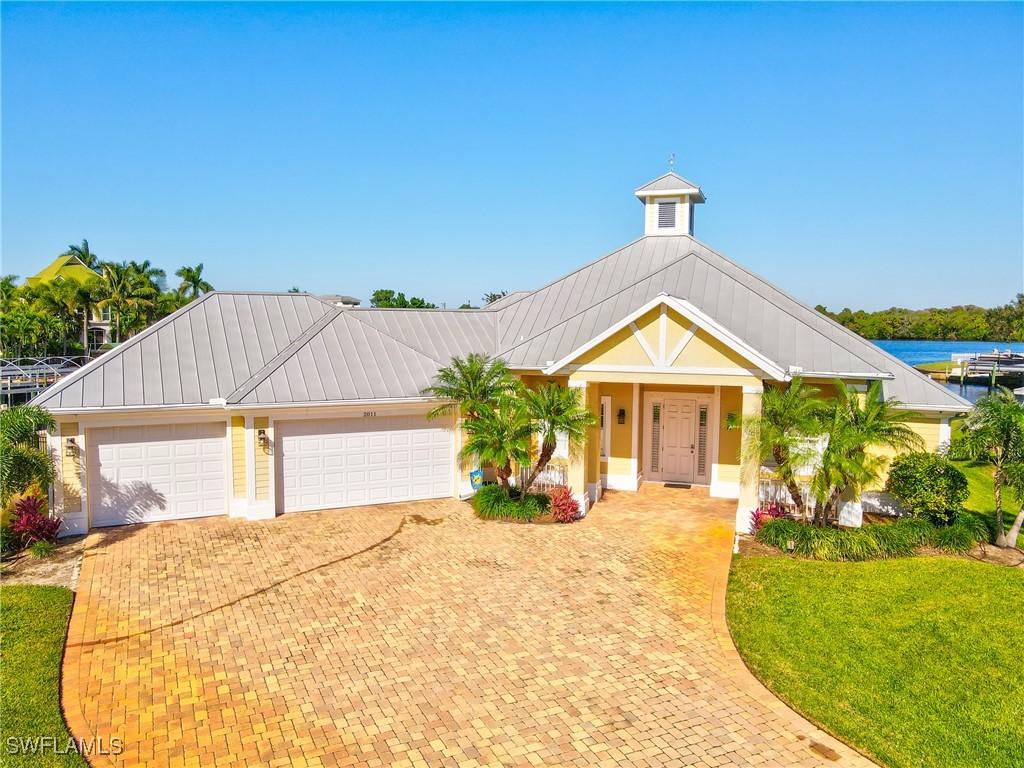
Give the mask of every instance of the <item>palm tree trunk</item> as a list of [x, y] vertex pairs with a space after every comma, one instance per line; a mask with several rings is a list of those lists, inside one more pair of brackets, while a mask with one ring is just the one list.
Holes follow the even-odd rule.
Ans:
[[[804, 501], [800, 490], [791, 471], [788, 468], [788, 458], [779, 446], [773, 447], [773, 457], [778, 467], [780, 467], [780, 473], [794, 504], [799, 512], [803, 513], [804, 507]], [[786, 466], [788, 469], [781, 469]]]
[[1006, 536], [1008, 547], [1015, 547], [1022, 528], [1024, 525], [1024, 504], [1014, 521], [1009, 532]]
[[995, 511], [995, 545], [1001, 547], [1007, 547], [1011, 546], [1005, 532], [1004, 528], [1002, 500], [1003, 474], [1000, 467], [997, 466], [993, 476]]
[[550, 443], [545, 442], [542, 447], [537, 463], [532, 472], [529, 476], [523, 488], [524, 494], [531, 487], [539, 474], [545, 469], [553, 455], [554, 450], [556, 446], [554, 443]]
[[83, 355], [87, 356], [89, 355], [88, 342], [88, 325], [90, 308], [87, 302], [83, 307], [83, 311], [81, 333], [81, 340], [83, 351]]
[[495, 468], [496, 475], [501, 485], [506, 492], [511, 496], [511, 486], [509, 480], [512, 473], [512, 469], [510, 463], [507, 463], [503, 466]]

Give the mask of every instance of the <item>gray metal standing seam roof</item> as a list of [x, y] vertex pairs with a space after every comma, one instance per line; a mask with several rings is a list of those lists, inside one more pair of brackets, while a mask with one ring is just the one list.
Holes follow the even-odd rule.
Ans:
[[640, 195], [647, 193], [654, 193], [666, 191], [673, 191], [688, 187], [701, 191], [699, 185], [689, 181], [675, 173], [671, 171], [643, 185], [635, 190], [635, 194]]
[[689, 302], [784, 370], [799, 366], [807, 375], [844, 374], [883, 379], [886, 396], [900, 400], [907, 409], [970, 410], [970, 403], [865, 340], [689, 236], [646, 236], [533, 292], [513, 294], [481, 310], [340, 309], [306, 294], [208, 293], [42, 393], [32, 402], [53, 409], [197, 405], [220, 399], [243, 405], [274, 405], [420, 397], [438, 369], [455, 356], [474, 352], [505, 359], [512, 368], [543, 369], [619, 322], [663, 292]]

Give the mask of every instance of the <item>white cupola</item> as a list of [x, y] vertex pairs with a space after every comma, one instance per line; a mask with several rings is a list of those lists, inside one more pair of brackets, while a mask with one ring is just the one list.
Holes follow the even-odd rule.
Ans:
[[671, 171], [635, 190], [635, 194], [644, 205], [645, 217], [644, 235], [648, 236], [671, 235], [693, 235], [694, 227], [694, 205], [706, 202], [701, 188]]

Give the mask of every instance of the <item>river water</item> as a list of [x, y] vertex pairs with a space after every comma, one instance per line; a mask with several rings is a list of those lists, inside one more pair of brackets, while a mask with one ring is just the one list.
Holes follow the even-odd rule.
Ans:
[[[876, 345], [909, 365], [916, 365], [929, 362], [949, 361], [953, 353], [987, 353], [997, 349], [1001, 351], [1009, 350], [1024, 354], [1024, 342], [960, 341], [930, 340], [873, 340]], [[947, 382], [947, 388], [973, 402], [988, 393], [988, 386], [981, 384], [968, 384], [961, 388], [958, 382]]]

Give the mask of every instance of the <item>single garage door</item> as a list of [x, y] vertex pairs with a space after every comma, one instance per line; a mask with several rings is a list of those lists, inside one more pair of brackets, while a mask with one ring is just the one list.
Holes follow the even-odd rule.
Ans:
[[451, 431], [429, 422], [422, 416], [389, 416], [310, 421], [279, 422], [275, 424], [283, 489], [283, 507], [286, 512], [445, 497], [451, 495], [453, 476], [453, 449]]
[[89, 486], [88, 500], [93, 527], [219, 515], [227, 513], [226, 454], [226, 425], [222, 423], [197, 423], [176, 425], [154, 425], [93, 429], [87, 434]]

